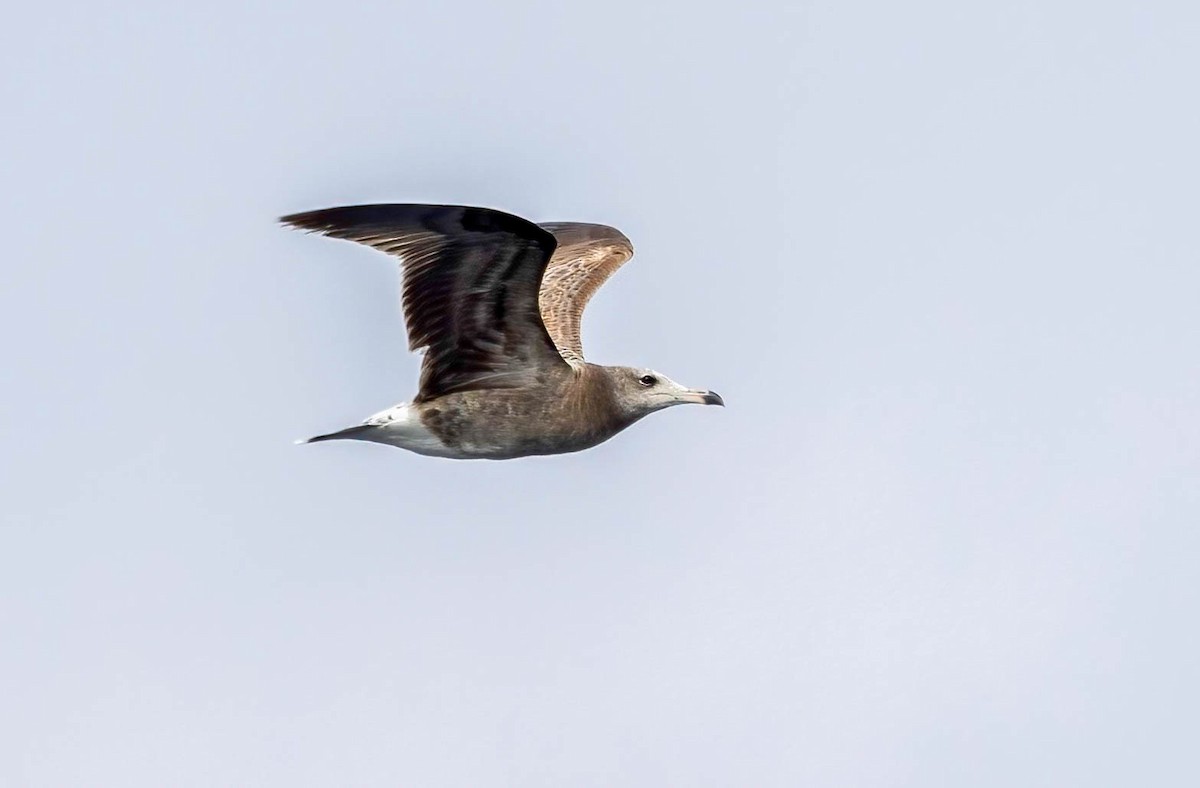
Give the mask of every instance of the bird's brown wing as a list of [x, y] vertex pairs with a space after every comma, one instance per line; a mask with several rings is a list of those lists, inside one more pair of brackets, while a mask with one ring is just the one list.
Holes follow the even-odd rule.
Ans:
[[564, 364], [543, 322], [538, 306], [538, 288], [557, 243], [552, 233], [516, 216], [489, 209], [458, 206], [395, 204], [341, 207], [283, 216], [281, 222], [295, 227], [361, 243], [401, 258], [403, 273], [402, 299], [411, 350], [425, 349], [418, 401], [425, 401], [449, 393], [474, 389], [519, 387], [532, 381], [540, 370]]
[[604, 225], [564, 222], [539, 225], [556, 237], [557, 247], [547, 267], [541, 283], [538, 299], [543, 322], [561, 356], [574, 367], [583, 366], [584, 360], [580, 331], [583, 311], [595, 291], [622, 265], [634, 255], [630, 240], [616, 229]]

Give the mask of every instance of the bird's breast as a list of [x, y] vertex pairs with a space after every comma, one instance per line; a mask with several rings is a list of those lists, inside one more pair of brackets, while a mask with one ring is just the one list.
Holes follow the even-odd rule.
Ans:
[[592, 447], [616, 434], [624, 426], [608, 409], [589, 402], [577, 391], [557, 389], [543, 390], [479, 390], [448, 395], [419, 405], [421, 425], [447, 450], [461, 456], [504, 458], [574, 452]]

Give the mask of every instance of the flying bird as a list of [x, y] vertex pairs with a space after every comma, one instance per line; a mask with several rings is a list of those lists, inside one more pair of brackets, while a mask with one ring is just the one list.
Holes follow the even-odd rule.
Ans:
[[631, 243], [619, 230], [599, 224], [569, 223], [538, 224], [497, 210], [475, 207], [413, 204], [383, 204], [330, 208], [281, 217], [285, 225], [363, 244], [400, 258], [403, 278], [402, 297], [410, 350], [425, 351], [416, 398], [371, 416], [361, 424], [303, 442], [355, 439], [397, 446], [424, 455], [463, 459], [502, 459], [580, 451], [603, 442], [652, 412], [683, 403], [723, 405], [723, 399], [712, 391], [687, 388], [650, 369], [586, 363], [580, 337], [581, 314], [592, 295], [634, 253]]

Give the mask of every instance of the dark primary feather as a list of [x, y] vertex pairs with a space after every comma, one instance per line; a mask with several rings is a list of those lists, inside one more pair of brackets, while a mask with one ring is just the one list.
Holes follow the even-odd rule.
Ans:
[[280, 220], [295, 227], [361, 243], [403, 258], [403, 305], [411, 349], [426, 349], [417, 403], [459, 390], [520, 386], [540, 369], [565, 364], [544, 326], [538, 308], [538, 287], [557, 242], [551, 233], [524, 219], [491, 209], [454, 206], [397, 204], [342, 207], [289, 215]]

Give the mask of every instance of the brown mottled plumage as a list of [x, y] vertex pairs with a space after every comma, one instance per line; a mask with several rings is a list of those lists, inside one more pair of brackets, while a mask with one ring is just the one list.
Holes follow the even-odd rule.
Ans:
[[546, 268], [539, 291], [539, 310], [543, 321], [561, 356], [575, 367], [584, 363], [580, 329], [582, 313], [593, 294], [617, 269], [632, 257], [633, 249], [630, 240], [613, 228], [602, 225], [577, 223], [548, 223], [540, 226], [553, 234], [558, 244]]
[[425, 350], [417, 397], [371, 417], [360, 425], [310, 440], [354, 439], [380, 442], [435, 456], [498, 459], [576, 451], [597, 445], [653, 411], [681, 403], [724, 404], [713, 392], [687, 389], [650, 370], [598, 366], [584, 361], [580, 336], [581, 313], [595, 290], [633, 254], [632, 244], [617, 230], [601, 225], [574, 223], [535, 224], [499, 211], [474, 207], [400, 204], [342, 207], [285, 216], [281, 221], [295, 227], [361, 243], [402, 258], [403, 302], [411, 350]]

